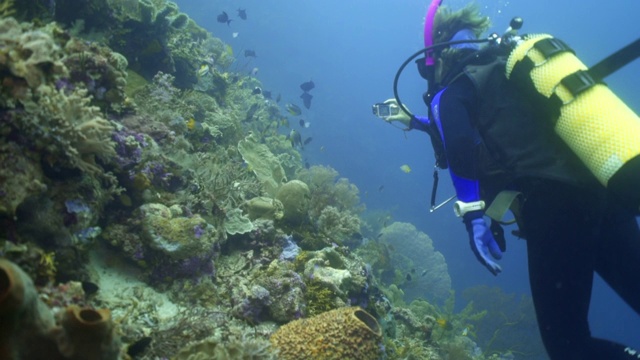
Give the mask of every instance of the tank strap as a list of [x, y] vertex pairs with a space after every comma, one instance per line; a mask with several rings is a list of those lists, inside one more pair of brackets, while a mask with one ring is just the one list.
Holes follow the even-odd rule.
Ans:
[[610, 55], [589, 69], [591, 76], [598, 81], [602, 81], [607, 76], [639, 57], [640, 57], [640, 37], [630, 44]]

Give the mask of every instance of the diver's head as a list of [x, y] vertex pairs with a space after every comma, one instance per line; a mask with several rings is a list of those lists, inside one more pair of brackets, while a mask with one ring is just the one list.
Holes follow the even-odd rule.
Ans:
[[[463, 8], [459, 10], [454, 11], [445, 6], [440, 6], [443, 0], [432, 0], [431, 4], [428, 9], [425, 21], [425, 35], [424, 42], [426, 47], [442, 43], [454, 41], [473, 40], [477, 40], [490, 26], [490, 22], [489, 18], [481, 15], [478, 6], [474, 3], [470, 3]], [[456, 63], [467, 55], [472, 51], [478, 50], [480, 46], [476, 43], [464, 43], [442, 48], [437, 48], [426, 53], [425, 66], [433, 66], [440, 63], [436, 72], [436, 79], [438, 73], [446, 72], [446, 68]]]

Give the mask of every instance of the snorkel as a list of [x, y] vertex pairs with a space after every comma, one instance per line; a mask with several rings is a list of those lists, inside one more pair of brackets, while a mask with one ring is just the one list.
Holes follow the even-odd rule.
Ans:
[[[425, 59], [425, 66], [433, 66], [435, 63], [432, 46], [433, 46], [433, 25], [436, 13], [438, 9], [442, 2], [442, 0], [432, 0], [432, 1], [427, 10], [425, 18], [424, 37]], [[429, 48], [432, 50], [425, 50]]]

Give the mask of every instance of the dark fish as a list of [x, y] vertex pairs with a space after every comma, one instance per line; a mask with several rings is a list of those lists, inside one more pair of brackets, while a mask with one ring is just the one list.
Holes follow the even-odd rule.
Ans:
[[230, 19], [229, 18], [227, 13], [223, 11], [222, 13], [217, 16], [217, 21], [220, 23], [227, 23], [228, 26], [232, 20]]
[[237, 12], [238, 12], [238, 16], [243, 20], [247, 20], [246, 9], [238, 9]]
[[379, 192], [382, 192], [384, 188], [384, 185], [381, 185], [378, 189]]
[[407, 273], [405, 278], [406, 278], [407, 281], [411, 281], [412, 279], [411, 275], [408, 273]]
[[267, 99], [272, 99], [272, 95], [271, 91], [263, 91], [262, 93], [264, 98]]
[[413, 268], [409, 271], [413, 274], [415, 274], [416, 270], [417, 269]]
[[309, 144], [312, 140], [312, 137], [307, 137], [309, 138], [305, 139], [304, 144], [305, 145]]
[[252, 94], [255, 95], [257, 95], [262, 93], [262, 89], [260, 87], [256, 87], [252, 90]]
[[303, 99], [303, 103], [305, 107], [305, 108], [310, 109], [311, 104], [311, 100], [313, 97], [313, 96], [306, 92], [305, 92], [299, 97]]
[[305, 123], [304, 119], [300, 119], [299, 121], [299, 125], [302, 127], [305, 127]]
[[149, 337], [143, 337], [140, 339], [128, 346], [127, 351], [127, 356], [128, 354], [131, 358], [135, 358], [137, 356], [142, 354], [147, 348], [150, 344], [153, 338]]
[[252, 57], [256, 58], [257, 56], [254, 50], [245, 50], [244, 52], [244, 56], [247, 57]]
[[310, 166], [309, 162], [305, 162], [305, 168], [308, 169], [310, 168]]
[[288, 138], [291, 143], [292, 147], [294, 147], [299, 146], [297, 147], [303, 148], [302, 139], [300, 133], [293, 129], [292, 129], [288, 136]]
[[277, 98], [276, 96], [276, 103], [279, 103], [281, 99], [281, 94], [278, 94]]
[[315, 85], [312, 80], [301, 84], [300, 87], [304, 92], [307, 92], [311, 90], [315, 87]]
[[89, 296], [94, 294], [98, 292], [99, 288], [98, 285], [92, 282], [87, 281], [83, 281], [81, 282], [82, 288], [86, 296]]

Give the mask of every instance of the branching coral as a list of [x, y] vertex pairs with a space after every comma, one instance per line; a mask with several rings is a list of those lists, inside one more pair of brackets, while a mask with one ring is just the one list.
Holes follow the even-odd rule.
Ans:
[[0, 60], [0, 70], [8, 70], [10, 76], [5, 76], [2, 80], [4, 84], [0, 104], [10, 109], [17, 108], [20, 104], [25, 111], [13, 111], [12, 116], [14, 121], [9, 125], [2, 125], [10, 131], [28, 140], [33, 147], [46, 153], [54, 163], [59, 161], [67, 166], [74, 167], [89, 173], [103, 173], [94, 160], [95, 155], [107, 161], [116, 154], [110, 138], [113, 128], [111, 124], [103, 118], [98, 108], [90, 105], [91, 100], [86, 89], [76, 88], [72, 90], [64, 87], [55, 89], [54, 80], [66, 75], [68, 71], [61, 61], [62, 51], [48, 32], [54, 32], [55, 28], [33, 29], [29, 26], [19, 24], [12, 18], [0, 19]]
[[94, 174], [103, 172], [95, 162], [94, 156], [107, 160], [116, 156], [113, 142], [110, 137], [114, 129], [110, 122], [102, 117], [98, 108], [89, 105], [90, 100], [85, 89], [76, 89], [68, 95], [64, 90], [57, 90], [49, 86], [39, 86], [30, 98], [22, 100], [25, 112], [16, 115], [17, 123], [13, 124], [24, 134], [30, 134], [37, 147], [52, 155], [57, 156], [63, 161], [83, 171]]

